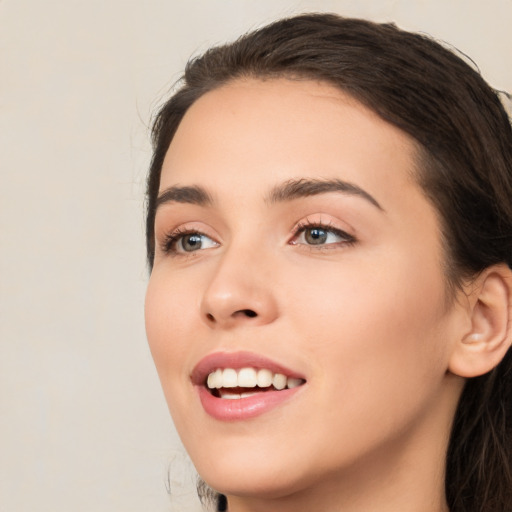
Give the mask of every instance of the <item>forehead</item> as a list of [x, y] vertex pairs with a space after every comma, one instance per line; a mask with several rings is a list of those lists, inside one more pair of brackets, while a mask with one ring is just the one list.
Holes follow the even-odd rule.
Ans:
[[414, 168], [414, 143], [408, 135], [383, 120], [350, 96], [329, 84], [307, 80], [273, 79], [265, 80], [245, 79], [235, 81], [203, 95], [190, 108], [184, 117], [167, 152], [162, 171], [161, 189], [176, 184], [199, 183], [217, 188], [227, 186], [230, 190], [248, 188], [253, 191], [270, 186], [277, 181], [307, 177], [328, 179], [337, 178], [353, 181], [371, 190], [389, 184], [393, 189], [409, 182]]

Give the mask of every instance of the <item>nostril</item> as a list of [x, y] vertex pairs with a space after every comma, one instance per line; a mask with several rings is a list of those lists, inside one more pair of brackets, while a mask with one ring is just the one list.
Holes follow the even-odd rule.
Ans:
[[213, 315], [209, 313], [207, 313], [206, 316], [208, 320], [214, 322], [215, 320]]
[[239, 311], [248, 317], [251, 318], [258, 316], [257, 315], [257, 313], [255, 311], [248, 309], [244, 309], [244, 310]]

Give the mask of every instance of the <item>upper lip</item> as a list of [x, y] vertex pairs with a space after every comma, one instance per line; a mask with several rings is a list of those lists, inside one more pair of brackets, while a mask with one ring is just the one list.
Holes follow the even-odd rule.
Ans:
[[249, 367], [257, 369], [268, 369], [274, 373], [281, 373], [288, 377], [303, 379], [305, 380], [303, 375], [280, 364], [264, 356], [250, 352], [244, 351], [236, 352], [215, 352], [208, 355], [199, 361], [192, 371], [191, 376], [192, 383], [196, 385], [204, 385], [209, 374], [220, 368], [228, 368], [239, 369]]

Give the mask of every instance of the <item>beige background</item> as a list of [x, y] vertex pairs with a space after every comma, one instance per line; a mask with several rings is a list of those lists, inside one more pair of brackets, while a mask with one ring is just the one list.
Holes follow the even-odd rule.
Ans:
[[[180, 73], [188, 56], [275, 18], [306, 10], [327, 10], [385, 21], [393, 20], [405, 28], [424, 31], [453, 44], [476, 60], [485, 76], [495, 87], [512, 91], [512, 0], [347, 0], [331, 1], [253, 0], [0, 0], [0, 379], [0, 512], [153, 512], [198, 510], [193, 487], [195, 475], [176, 439], [145, 341], [142, 312], [146, 273], [144, 256], [142, 208], [144, 176], [150, 155], [147, 129], [150, 115]], [[166, 493], [167, 468], [171, 466], [172, 499]]]

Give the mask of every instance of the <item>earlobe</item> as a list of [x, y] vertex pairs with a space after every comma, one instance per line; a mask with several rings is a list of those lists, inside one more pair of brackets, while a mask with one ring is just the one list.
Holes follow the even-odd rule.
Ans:
[[485, 374], [490, 371], [500, 363], [510, 346], [512, 341], [511, 319], [512, 307], [512, 272], [508, 266], [501, 264], [487, 268], [477, 279], [473, 285], [469, 296], [470, 304], [468, 312], [471, 326], [469, 332], [462, 333], [454, 348], [450, 359], [449, 370], [453, 373], [462, 377], [470, 378]]

